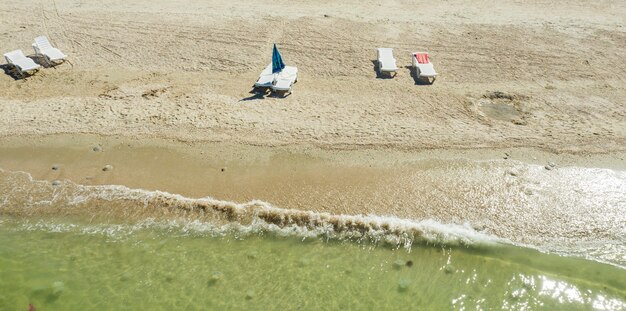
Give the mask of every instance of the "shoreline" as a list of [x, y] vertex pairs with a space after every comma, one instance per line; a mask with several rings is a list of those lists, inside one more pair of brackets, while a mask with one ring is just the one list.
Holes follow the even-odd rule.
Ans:
[[[31, 75], [18, 78], [10, 64], [0, 64], [0, 134], [0, 309], [113, 309], [248, 309], [252, 308], [349, 309], [626, 309], [626, 0], [521, 1], [517, 0], [450, 0], [421, 4], [410, 1], [363, 0], [254, 0], [239, 2], [220, 0], [117, 0], [103, 1], [55, 0], [5, 3], [0, 12], [0, 54], [18, 50], [43, 67]], [[287, 97], [254, 88], [260, 74], [274, 59], [272, 49], [277, 48], [285, 65], [298, 68], [297, 82]], [[63, 64], [44, 66], [44, 58], [30, 43], [42, 35], [68, 58]], [[427, 83], [414, 66], [415, 53], [426, 53], [438, 76]], [[397, 71], [383, 75], [377, 49], [392, 49]]]
[[[26, 198], [33, 194], [56, 193], [50, 182], [68, 180], [80, 185], [105, 187], [85, 188], [77, 192], [92, 193], [97, 198], [113, 191], [115, 200], [101, 202], [77, 212], [117, 213], [116, 205], [120, 203], [122, 214], [144, 213], [143, 204], [149, 204], [157, 214], [166, 213], [171, 208], [186, 209], [188, 204], [205, 204], [202, 198], [220, 200], [222, 204], [247, 205], [259, 200], [287, 212], [341, 215], [373, 215], [418, 221], [431, 219], [439, 223], [467, 225], [478, 232], [559, 253], [583, 252], [576, 256], [591, 256], [623, 266], [626, 261], [620, 227], [625, 220], [621, 200], [626, 186], [626, 171], [622, 153], [590, 156], [557, 155], [529, 150], [508, 150], [509, 155], [505, 161], [503, 150], [427, 151], [420, 153], [364, 149], [349, 151], [325, 150], [308, 147], [261, 147], [227, 144], [193, 144], [162, 140], [132, 139], [117, 137], [63, 135], [59, 136], [2, 139], [0, 166], [5, 171], [5, 193], [18, 192], [8, 198]], [[32, 175], [34, 182], [12, 177], [10, 171], [25, 171]], [[9, 200], [9, 206], [20, 208], [24, 203]], [[64, 213], [63, 206], [46, 211]], [[160, 190], [176, 195], [161, 198]], [[110, 210], [99, 210], [107, 204], [113, 204]], [[136, 194], [134, 189], [142, 189], [147, 193]], [[130, 195], [130, 201], [123, 204], [125, 195]], [[70, 195], [76, 190], [58, 192]], [[104, 171], [105, 165], [112, 165], [111, 169]], [[115, 185], [129, 187], [120, 190]], [[193, 217], [206, 217], [201, 213]]]
[[189, 140], [151, 135], [133, 135], [78, 133], [51, 133], [53, 134], [7, 135], [0, 135], [0, 150], [32, 147], [37, 148], [67, 147], [75, 149], [89, 145], [130, 145], [134, 147], [160, 147], [190, 154], [209, 154], [212, 148], [223, 148], [268, 154], [273, 153], [288, 153], [324, 159], [342, 164], [381, 165], [393, 165], [404, 162], [438, 158], [443, 159], [494, 160], [514, 160], [537, 165], [545, 165], [557, 161], [559, 166], [575, 166], [605, 168], [617, 170], [626, 170], [626, 149], [615, 149], [598, 152], [583, 151], [574, 152], [533, 147], [497, 147], [481, 146], [470, 148], [436, 147], [415, 149], [406, 146], [339, 144], [326, 144], [320, 145], [307, 142], [270, 144], [230, 142], [210, 140]]

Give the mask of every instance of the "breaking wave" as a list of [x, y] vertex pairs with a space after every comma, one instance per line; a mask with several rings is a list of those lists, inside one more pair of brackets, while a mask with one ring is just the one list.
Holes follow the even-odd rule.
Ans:
[[[329, 213], [280, 208], [259, 200], [241, 203], [218, 200], [209, 197], [195, 199], [160, 191], [151, 191], [116, 185], [91, 186], [79, 185], [66, 181], [53, 185], [49, 182], [33, 180], [32, 176], [24, 172], [7, 172], [0, 170], [0, 190], [4, 194], [0, 199], [0, 214], [17, 216], [53, 216], [89, 216], [97, 225], [64, 225], [36, 220], [26, 224], [27, 229], [43, 229], [53, 231], [79, 231], [85, 233], [99, 233], [111, 235], [126, 233], [148, 227], [160, 227], [185, 233], [199, 232], [220, 235], [231, 233], [238, 235], [271, 233], [270, 234], [308, 238], [312, 237], [363, 242], [383, 243], [410, 249], [413, 243], [422, 243], [438, 245], [465, 246], [492, 245], [507, 241], [476, 231], [468, 225], [444, 224], [431, 219], [413, 220], [371, 215], [339, 215]], [[117, 225], [105, 224], [112, 221], [132, 221], [132, 225]]]

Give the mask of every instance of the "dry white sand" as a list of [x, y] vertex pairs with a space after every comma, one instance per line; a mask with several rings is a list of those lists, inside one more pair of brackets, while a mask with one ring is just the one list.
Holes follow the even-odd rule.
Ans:
[[[20, 48], [32, 54], [31, 40], [42, 33], [69, 56], [71, 63], [43, 70], [28, 79], [16, 81], [7, 74], [0, 75], [0, 136], [65, 133], [120, 134], [137, 137], [165, 137], [191, 141], [222, 141], [267, 145], [304, 143], [327, 147], [346, 148], [367, 145], [414, 149], [432, 148], [535, 147], [547, 150], [592, 153], [626, 149], [626, 1], [476, 1], [460, 0], [417, 3], [413, 1], [297, 1], [289, 0], [255, 1], [192, 0], [176, 1], [116, 1], [46, 0], [3, 3], [0, 9], [0, 52]], [[269, 63], [272, 43], [277, 43], [287, 64], [299, 67], [299, 81], [288, 98], [257, 98], [248, 92], [263, 67]], [[440, 75], [434, 85], [417, 85], [409, 71], [411, 51], [428, 51]], [[395, 79], [377, 79], [373, 63], [376, 47], [393, 47], [401, 69]], [[505, 93], [504, 99], [489, 95], [495, 92]]]

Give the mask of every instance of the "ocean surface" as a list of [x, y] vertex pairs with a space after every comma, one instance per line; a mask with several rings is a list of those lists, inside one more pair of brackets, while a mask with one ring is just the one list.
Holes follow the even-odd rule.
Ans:
[[204, 224], [181, 224], [146, 221], [132, 225], [122, 224], [94, 224], [50, 218], [28, 221], [8, 218], [0, 221], [0, 310], [27, 310], [30, 303], [39, 310], [243, 310], [345, 310], [491, 310], [624, 310], [626, 306], [626, 270], [614, 266], [577, 258], [564, 257], [508, 245], [478, 243], [473, 245], [449, 246], [445, 244], [416, 243], [407, 248], [367, 241], [356, 242], [257, 229], [243, 230], [239, 228], [223, 229]]
[[[432, 218], [413, 219], [390, 216], [341, 214], [275, 207], [272, 203], [258, 200], [240, 203], [210, 198], [192, 198], [160, 191], [150, 191], [118, 185], [80, 185], [67, 180], [54, 181], [37, 180], [25, 172], [0, 170], [0, 310], [27, 310], [30, 304], [38, 310], [104, 310], [137, 309], [164, 310], [181, 309], [332, 310], [343, 309], [368, 310], [626, 310], [626, 230], [620, 212], [625, 201], [626, 176], [620, 171], [590, 168], [561, 168], [547, 180], [542, 167], [518, 164], [502, 169], [503, 164], [483, 162], [449, 162], [445, 176], [431, 182], [430, 186], [447, 183], [466, 194], [464, 203], [500, 207], [492, 213], [521, 221], [512, 232], [484, 229], [472, 223], [442, 222]], [[461, 189], [472, 184], [498, 185], [484, 176], [491, 171], [505, 171], [498, 178], [511, 183], [493, 194], [482, 188]], [[497, 234], [523, 231], [528, 230], [527, 235], [542, 244], [516, 242]], [[420, 187], [423, 176], [412, 175], [398, 178], [399, 184]], [[450, 200], [452, 209], [463, 212], [463, 207]], [[507, 214], [506, 202], [519, 205]], [[455, 182], [455, 178], [467, 178], [470, 182]], [[365, 201], [370, 194], [365, 193], [359, 196]], [[410, 203], [411, 195], [401, 198]], [[507, 202], [507, 195], [518, 196]], [[545, 219], [535, 218], [544, 212]], [[577, 220], [587, 218], [588, 224]]]

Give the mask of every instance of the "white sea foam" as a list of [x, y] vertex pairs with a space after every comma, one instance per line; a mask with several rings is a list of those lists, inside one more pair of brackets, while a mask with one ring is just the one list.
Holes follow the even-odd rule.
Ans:
[[[118, 185], [85, 186], [66, 181], [55, 187], [48, 182], [35, 180], [27, 173], [5, 172], [0, 169], [4, 179], [0, 181], [0, 213], [33, 216], [43, 215], [46, 222], [28, 223], [29, 229], [57, 231], [69, 230], [89, 234], [104, 234], [113, 237], [126, 235], [147, 228], [161, 228], [173, 233], [244, 236], [251, 234], [268, 234], [299, 237], [303, 239], [316, 238], [388, 244], [409, 249], [415, 243], [442, 245], [457, 245], [477, 247], [484, 245], [513, 244], [561, 254], [577, 256], [624, 266], [624, 247], [611, 247], [604, 245], [537, 244], [513, 243], [506, 239], [475, 230], [470, 224], [442, 223], [433, 219], [404, 219], [391, 216], [369, 215], [345, 215], [281, 208], [260, 200], [241, 203], [218, 200], [210, 197], [200, 198], [190, 198], [168, 192], [134, 189]], [[90, 224], [78, 227], [55, 225], [46, 217], [66, 214], [98, 218]], [[117, 222], [125, 225], [109, 225]]]
[[[278, 208], [266, 202], [256, 200], [245, 203], [240, 203], [218, 200], [210, 197], [200, 198], [190, 198], [161, 191], [150, 191], [117, 185], [107, 185], [93, 186], [77, 185], [67, 181], [56, 187], [52, 187], [48, 182], [34, 180], [26, 173], [20, 181], [29, 183], [23, 187], [30, 189], [24, 193], [15, 193], [19, 196], [31, 193], [33, 188], [37, 188], [37, 198], [19, 202], [31, 208], [35, 207], [43, 210], [54, 208], [60, 212], [85, 213], [93, 212], [93, 206], [97, 206], [96, 211], [106, 214], [115, 211], [123, 213], [136, 214], [140, 211], [141, 218], [132, 225], [72, 225], [54, 224], [42, 221], [28, 224], [25, 229], [58, 232], [68, 231], [110, 235], [126, 234], [148, 227], [159, 227], [186, 233], [208, 233], [214, 235], [222, 235], [227, 233], [244, 234], [269, 233], [284, 236], [295, 236], [305, 238], [315, 237], [391, 244], [409, 249], [414, 242], [451, 245], [469, 245], [492, 244], [503, 241], [499, 238], [476, 231], [467, 224], [444, 224], [431, 219], [413, 220], [386, 216], [368, 215], [340, 215], [327, 213]], [[173, 212], [171, 220], [160, 216], [169, 211]], [[20, 209], [18, 205], [9, 208]], [[186, 217], [176, 217], [183, 213]]]

